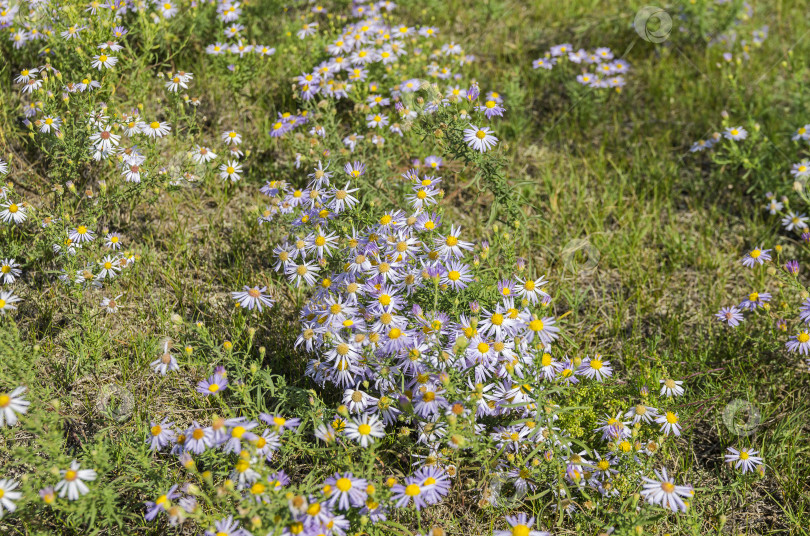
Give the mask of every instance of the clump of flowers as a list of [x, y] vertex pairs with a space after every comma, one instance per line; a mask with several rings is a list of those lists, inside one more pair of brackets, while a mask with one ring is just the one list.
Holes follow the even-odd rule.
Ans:
[[577, 71], [576, 82], [586, 87], [602, 89], [611, 88], [619, 93], [626, 84], [625, 74], [629, 72], [630, 66], [626, 59], [616, 58], [614, 53], [609, 47], [599, 47], [593, 50], [577, 49], [569, 43], [563, 43], [552, 47], [532, 63], [533, 69], [540, 69], [549, 71], [559, 68], [565, 67], [567, 71]]

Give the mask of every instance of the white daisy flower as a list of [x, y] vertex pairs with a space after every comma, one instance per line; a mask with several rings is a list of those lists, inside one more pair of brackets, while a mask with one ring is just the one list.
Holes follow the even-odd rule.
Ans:
[[81, 496], [89, 493], [89, 489], [85, 483], [96, 479], [97, 473], [93, 470], [89, 469], [81, 470], [79, 462], [74, 459], [69, 469], [59, 471], [63, 478], [55, 487], [56, 491], [59, 491], [59, 497], [63, 498], [67, 496], [68, 500], [77, 500]]
[[672, 379], [663, 379], [659, 382], [662, 386], [660, 396], [668, 396], [666, 397], [681, 396], [684, 392], [684, 388], [682, 387], [683, 381], [676, 381]]
[[0, 315], [4, 315], [8, 312], [16, 309], [15, 303], [16, 303], [22, 300], [18, 297], [13, 295], [11, 291], [7, 291], [3, 292], [0, 292]]
[[272, 307], [273, 303], [272, 299], [263, 293], [267, 290], [267, 287], [250, 287], [246, 285], [244, 287], [244, 291], [237, 291], [231, 293], [232, 298], [236, 300], [240, 306], [249, 310], [256, 308], [261, 312], [263, 311], [263, 306]]
[[27, 216], [23, 206], [10, 202], [4, 204], [0, 204], [0, 220], [7, 223], [11, 222], [18, 224], [26, 220]]
[[479, 128], [471, 123], [469, 128], [464, 130], [464, 140], [469, 146], [475, 150], [483, 153], [495, 146], [498, 142], [498, 138], [495, 137], [489, 127], [483, 127]]
[[229, 180], [233, 182], [238, 182], [241, 178], [242, 168], [241, 164], [235, 161], [229, 160], [226, 164], [222, 164], [219, 169], [220, 169], [220, 178], [224, 180]]
[[666, 469], [662, 468], [661, 472], [656, 470], [655, 473], [657, 480], [645, 477], [643, 478], [644, 482], [643, 489], [640, 494], [645, 497], [650, 504], [655, 504], [671, 510], [674, 512], [680, 511], [685, 512], [688, 508], [688, 503], [681, 498], [683, 497], [690, 498], [695, 495], [692, 487], [687, 485], [683, 486], [675, 485], [667, 473]]
[[96, 277], [96, 279], [101, 280], [106, 278], [113, 279], [121, 269], [119, 259], [113, 255], [106, 256], [98, 263], [101, 268], [100, 273]]
[[757, 466], [762, 465], [764, 459], [758, 456], [757, 457], [758, 451], [750, 448], [742, 448], [738, 450], [730, 446], [727, 450], [730, 454], [725, 454], [725, 463], [733, 464], [736, 469], [742, 468], [742, 473], [744, 473], [755, 470]]
[[104, 68], [110, 69], [118, 62], [118, 58], [104, 54], [92, 56], [94, 60], [91, 65], [101, 71]]
[[154, 121], [150, 123], [140, 122], [140, 129], [142, 133], [150, 137], [157, 138], [161, 138], [167, 135], [171, 130], [171, 128], [167, 122], [162, 122]]
[[657, 423], [662, 425], [660, 431], [666, 435], [673, 434], [677, 436], [680, 436], [681, 427], [679, 423], [679, 418], [676, 412], [667, 411], [664, 415], [659, 416], [656, 420]]
[[105, 308], [108, 313], [116, 313], [120, 305], [118, 300], [123, 296], [120, 294], [112, 298], [103, 298], [101, 303], [101, 307]]
[[194, 149], [191, 154], [191, 156], [195, 163], [200, 164], [209, 162], [213, 160], [217, 157], [217, 154], [207, 147], [196, 145]]
[[165, 342], [163, 349], [163, 354], [157, 359], [150, 363], [150, 366], [154, 372], [165, 375], [169, 372], [180, 369], [176, 359], [170, 351], [168, 342]]
[[74, 229], [70, 230], [68, 234], [69, 239], [74, 243], [79, 244], [86, 242], [92, 242], [95, 238], [94, 232], [83, 225], [80, 225]]
[[3, 284], [12, 284], [21, 274], [20, 265], [13, 259], [6, 259], [0, 260], [0, 282]]
[[355, 441], [365, 448], [374, 442], [376, 438], [381, 438], [385, 436], [385, 428], [383, 424], [376, 415], [371, 415], [364, 413], [363, 415], [347, 423], [345, 427], [345, 436]]
[[235, 131], [231, 130], [232, 131], [227, 131], [222, 133], [221, 138], [223, 142], [227, 145], [239, 145], [242, 141], [242, 136]]
[[26, 414], [30, 402], [24, 399], [24, 394], [27, 387], [21, 386], [16, 388], [10, 393], [0, 393], [0, 428], [6, 426], [14, 426], [18, 420], [18, 414]]
[[16, 509], [16, 505], [13, 501], [20, 499], [22, 495], [21, 492], [13, 491], [20, 485], [12, 479], [0, 479], [0, 518], [3, 517], [5, 511], [12, 512]]

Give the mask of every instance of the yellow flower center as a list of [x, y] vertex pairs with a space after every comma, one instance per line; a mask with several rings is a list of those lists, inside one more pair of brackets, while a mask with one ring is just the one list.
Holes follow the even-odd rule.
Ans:
[[521, 524], [515, 525], [512, 529], [512, 536], [529, 536], [530, 532], [530, 528], [526, 525]]

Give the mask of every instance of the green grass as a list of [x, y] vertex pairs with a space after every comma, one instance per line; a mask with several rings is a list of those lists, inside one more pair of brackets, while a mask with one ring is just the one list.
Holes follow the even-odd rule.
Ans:
[[[796, 154], [781, 158], [781, 176], [770, 167], [747, 176], [738, 166], [713, 164], [707, 156], [687, 154], [691, 142], [719, 128], [724, 109], [736, 125], [756, 120], [785, 152], [790, 133], [809, 120], [804, 59], [810, 52], [805, 6], [796, 0], [758, 4], [752, 28], [770, 24], [770, 37], [738, 68], [719, 67], [720, 51], [677, 33], [659, 46], [640, 40], [630, 25], [639, 3], [589, 1], [532, 3], [495, 1], [402, 3], [401, 10], [414, 20], [426, 18], [478, 56], [477, 74], [483, 88], [501, 88], [509, 110], [496, 129], [508, 147], [507, 179], [527, 218], [518, 233], [522, 252], [537, 272], [549, 274], [557, 314], [567, 313], [566, 330], [579, 354], [599, 351], [610, 358], [622, 379], [631, 382], [661, 370], [685, 380], [686, 394], [678, 403], [686, 432], [664, 452], [667, 465], [698, 489], [691, 516], [658, 520], [650, 530], [655, 533], [806, 534], [810, 519], [810, 375], [784, 347], [784, 338], [767, 319], [754, 320], [733, 331], [718, 326], [711, 314], [750, 292], [749, 272], [738, 264], [745, 249], [761, 243], [783, 243], [790, 252], [799, 248], [761, 208], [766, 188], [788, 193], [791, 182], [784, 171]], [[255, 217], [261, 205], [258, 184], [286, 173], [269, 155], [257, 165], [268, 174], [226, 187], [218, 183], [156, 194], [154, 200], [108, 215], [141, 256], [124, 284], [126, 304], [117, 315], [89, 313], [91, 303], [80, 293], [65, 294], [44, 284], [28, 294], [15, 320], [25, 341], [39, 350], [23, 357], [33, 369], [25, 377], [48, 378], [47, 400], [53, 400], [70, 449], [92, 449], [95, 441], [110, 440], [109, 466], [120, 472], [122, 496], [108, 498], [111, 505], [134, 504], [154, 496], [148, 476], [166, 469], [135, 452], [156, 412], [189, 421], [199, 411], [192, 385], [209, 373], [211, 363], [226, 364], [249, 375], [244, 404], [263, 410], [314, 405], [329, 415], [333, 392], [310, 401], [312, 384], [304, 377], [305, 356], [294, 350], [296, 306], [303, 298], [288, 287], [275, 284], [270, 258], [276, 236], [272, 228], [258, 226]], [[632, 65], [624, 92], [594, 96], [553, 73], [532, 71], [530, 63], [551, 45], [566, 41], [581, 47], [610, 46]], [[423, 526], [440, 521], [449, 534], [488, 534], [502, 511], [476, 506], [484, 470], [468, 467], [461, 472], [459, 498], [422, 517]], [[746, 441], [761, 450], [769, 468], [763, 478], [738, 479], [722, 462], [723, 451], [739, 441], [723, 422], [723, 411], [735, 398], [751, 402], [761, 413], [761, 423]], [[448, 212], [473, 236], [486, 239], [504, 231], [504, 223], [491, 222], [492, 194], [475, 188], [468, 169], [445, 175]], [[234, 313], [228, 292], [253, 282], [270, 283], [282, 308], [267, 318]], [[181, 374], [156, 380], [149, 367], [165, 337], [196, 347]], [[99, 391], [104, 386], [117, 385], [133, 396], [134, 410], [123, 423], [106, 418], [98, 408]], [[565, 245], [584, 238], [600, 253], [594, 270], [567, 270], [563, 253]], [[595, 534], [601, 528], [584, 516], [549, 528], [555, 533]], [[131, 509], [123, 508], [128, 534], [158, 533]], [[218, 88], [201, 65], [191, 68], [218, 108]], [[79, 527], [52, 517], [52, 533], [78, 533]], [[256, 98], [255, 108], [234, 111], [234, 118], [266, 113], [267, 104]], [[301, 474], [323, 461], [301, 454]], [[221, 350], [224, 340], [234, 341], [233, 352]], [[10, 533], [29, 533], [11, 521]], [[171, 320], [174, 313], [187, 320], [181, 327]], [[202, 321], [206, 328], [197, 331], [188, 321]]]

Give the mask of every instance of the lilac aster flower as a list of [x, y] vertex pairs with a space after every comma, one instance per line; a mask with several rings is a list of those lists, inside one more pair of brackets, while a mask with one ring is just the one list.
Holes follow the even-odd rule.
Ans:
[[344, 167], [345, 172], [352, 178], [358, 178], [364, 174], [366, 170], [366, 164], [356, 161], [352, 163], [347, 163]]
[[807, 298], [802, 304], [800, 308], [800, 319], [805, 322], [810, 323], [810, 298]]
[[238, 453], [242, 451], [242, 441], [253, 441], [257, 440], [259, 436], [249, 431], [258, 426], [259, 423], [252, 421], [246, 421], [242, 418], [237, 419], [230, 419], [225, 423], [230, 427], [226, 442], [223, 448], [223, 452], [227, 453], [231, 452]]
[[473, 279], [469, 266], [459, 261], [451, 260], [446, 264], [444, 273], [441, 279], [441, 283], [447, 285], [455, 290], [460, 290], [466, 288]]
[[506, 109], [494, 100], [486, 100], [483, 105], [478, 106], [478, 111], [483, 112], [487, 119], [491, 119], [492, 117], [497, 116], [502, 117], [505, 110]]
[[366, 491], [368, 484], [367, 480], [355, 477], [349, 472], [343, 475], [337, 473], [325, 481], [326, 486], [329, 486], [330, 497], [327, 503], [331, 506], [337, 505], [338, 510], [348, 510], [351, 506], [360, 507], [364, 505], [365, 501], [368, 496]]
[[278, 414], [272, 415], [265, 413], [261, 413], [258, 419], [275, 428], [277, 432], [281, 432], [285, 430], [294, 430], [300, 425], [301, 419], [297, 418], [288, 419]]
[[792, 336], [786, 344], [787, 349], [791, 351], [796, 351], [803, 355], [810, 355], [810, 334], [807, 330], [803, 330], [796, 335]]
[[717, 313], [715, 315], [718, 320], [722, 322], [726, 322], [729, 326], [734, 327], [738, 326], [740, 322], [744, 319], [744, 317], [739, 308], [735, 306], [729, 307], [724, 307]]
[[405, 484], [396, 484], [391, 488], [392, 496], [391, 498], [397, 508], [402, 508], [406, 507], [412, 502], [415, 508], [419, 510], [427, 506], [426, 499], [431, 486], [421, 486], [419, 479], [413, 476], [410, 476], [405, 479]]
[[772, 297], [770, 293], [763, 293], [751, 292], [748, 297], [739, 304], [739, 308], [754, 310], [759, 307], [763, 307], [765, 303], [769, 302]]
[[161, 450], [175, 440], [176, 434], [172, 428], [173, 424], [168, 418], [164, 418], [160, 423], [151, 422], [149, 438], [148, 437], [147, 442], [150, 446], [150, 450]]
[[785, 269], [789, 274], [794, 276], [798, 275], [799, 269], [799, 264], [797, 260], [789, 260], [785, 265]]
[[666, 469], [662, 468], [660, 472], [656, 470], [655, 473], [657, 479], [652, 479], [647, 477], [643, 477], [644, 483], [641, 494], [651, 504], [659, 505], [674, 512], [680, 511], [684, 512], [689, 508], [682, 497], [690, 499], [694, 496], [694, 491], [692, 487], [687, 485], [676, 485], [667, 473]]
[[449, 494], [452, 484], [450, 477], [443, 468], [435, 466], [426, 466], [419, 469], [414, 473], [414, 477], [418, 479], [420, 486], [427, 488], [427, 492], [426, 501], [430, 504], [440, 502], [443, 497]]
[[237, 291], [231, 293], [232, 298], [238, 302], [240, 306], [248, 310], [251, 310], [257, 308], [259, 312], [262, 312], [264, 306], [271, 307], [274, 303], [270, 297], [264, 294], [268, 287], [250, 287], [245, 285], [243, 291]]
[[748, 267], [752, 267], [756, 264], [762, 265], [766, 262], [771, 260], [771, 256], [769, 255], [770, 249], [765, 249], [761, 247], [757, 247], [752, 250], [745, 255], [741, 262], [744, 266]]
[[185, 450], [199, 455], [203, 453], [206, 449], [213, 448], [214, 444], [212, 428], [204, 428], [197, 423], [197, 421], [193, 421], [192, 426], [187, 429], [184, 435], [185, 439], [184, 446]]
[[180, 496], [180, 494], [176, 492], [178, 486], [174, 484], [167, 493], [160, 496], [154, 501], [146, 501], [145, 504], [147, 511], [144, 518], [148, 521], [152, 521], [162, 512], [166, 512], [171, 503], [170, 501]]
[[792, 165], [790, 172], [793, 177], [797, 179], [807, 178], [810, 177], [810, 160], [803, 160], [800, 162]]
[[205, 536], [250, 536], [250, 533], [239, 527], [239, 522], [233, 520], [233, 516], [229, 516], [226, 518], [215, 522], [214, 528], [205, 532]]
[[763, 462], [763, 458], [758, 456], [757, 457], [758, 451], [753, 449], [744, 447], [739, 450], [729, 446], [726, 450], [730, 453], [725, 455], [725, 462], [734, 465], [736, 469], [742, 468], [742, 473], [744, 474], [750, 471], [754, 471], [757, 465], [761, 465]]
[[556, 58], [541, 57], [533, 61], [532, 65], [533, 69], [542, 68], [548, 70], [554, 69], [553, 68], [556, 63]]
[[476, 100], [480, 94], [480, 90], [477, 84], [474, 84], [467, 90], [466, 97], [469, 102], [472, 102]]
[[227, 377], [223, 374], [219, 372], [216, 372], [207, 379], [199, 382], [196, 390], [205, 396], [214, 395], [227, 388], [228, 382]]
[[782, 224], [788, 232], [794, 229], [794, 228], [798, 231], [805, 231], [808, 227], [807, 221], [808, 219], [805, 214], [798, 214], [791, 211], [781, 220]]
[[524, 513], [518, 513], [520, 514], [506, 516], [506, 521], [510, 528], [507, 530], [498, 530], [494, 532], [494, 536], [512, 536], [516, 535], [535, 536], [550, 536], [550, 533], [543, 531], [534, 530], [533, 528], [535, 521], [535, 517], [529, 517]]

